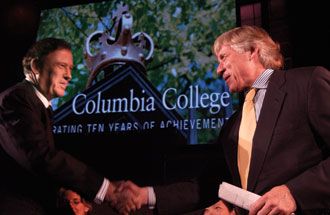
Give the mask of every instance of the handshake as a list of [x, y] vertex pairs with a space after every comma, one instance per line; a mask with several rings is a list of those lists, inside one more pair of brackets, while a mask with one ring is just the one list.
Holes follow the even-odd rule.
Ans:
[[118, 181], [116, 182], [110, 182], [108, 189], [105, 196], [105, 200], [114, 208], [121, 214], [126, 215], [139, 209], [144, 205], [148, 205], [148, 191], [147, 187], [140, 187], [130, 181]]

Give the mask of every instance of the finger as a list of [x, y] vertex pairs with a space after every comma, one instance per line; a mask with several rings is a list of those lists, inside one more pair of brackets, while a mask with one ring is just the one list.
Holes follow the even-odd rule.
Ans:
[[266, 204], [261, 208], [261, 209], [257, 211], [258, 212], [254, 214], [258, 215], [269, 215], [271, 212], [273, 208]]
[[136, 204], [136, 210], [137, 210], [141, 209], [142, 205], [142, 204], [143, 203], [139, 202], [134, 203]]
[[283, 213], [283, 210], [282, 212], [279, 210], [274, 208], [274, 209], [270, 211], [269, 215], [275, 215], [286, 214], [288, 213]]
[[120, 201], [114, 206], [117, 211], [121, 214], [129, 212], [126, 207], [127, 207], [127, 202]]
[[250, 206], [249, 215], [253, 215], [257, 214], [257, 213], [265, 204], [265, 203], [260, 197], [260, 199], [255, 202], [255, 203]]
[[[130, 198], [131, 204], [133, 204], [136, 210], [141, 208], [142, 207], [142, 203], [141, 200], [137, 197], [132, 197], [134, 198]], [[133, 193], [132, 195], [134, 195]]]
[[274, 207], [269, 214], [270, 215], [277, 215], [281, 214], [290, 215], [294, 215], [296, 214], [289, 211], [285, 209], [287, 208], [281, 208], [283, 209], [276, 207]]
[[128, 213], [134, 212], [135, 210], [135, 206], [130, 204], [127, 204], [125, 207], [125, 211]]
[[118, 208], [116, 208], [120, 215], [121, 214], [129, 214], [130, 212], [130, 211], [126, 206], [122, 206]]
[[136, 211], [138, 208], [138, 204], [135, 200], [134, 202], [134, 199], [132, 199], [130, 200], [128, 205], [131, 211]]
[[116, 183], [116, 192], [122, 192], [124, 189], [125, 185], [125, 181], [120, 181]]
[[131, 210], [136, 210], [139, 206], [139, 199], [135, 196], [134, 195], [131, 191], [128, 191], [124, 193], [125, 195], [127, 204]]
[[131, 201], [128, 200], [124, 202], [119, 203], [121, 204], [116, 205], [116, 209], [121, 213], [127, 212], [128, 213], [132, 211], [135, 211], [136, 209], [136, 205]]

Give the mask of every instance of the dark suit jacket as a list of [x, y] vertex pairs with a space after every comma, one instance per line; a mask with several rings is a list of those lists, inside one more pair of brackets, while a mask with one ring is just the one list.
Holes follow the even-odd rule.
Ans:
[[[0, 182], [0, 214], [7, 214], [6, 210], [11, 210], [11, 214], [15, 214], [15, 210], [24, 210], [24, 208], [15, 207], [15, 201], [20, 203], [24, 202], [27, 208], [40, 208], [38, 209], [30, 209], [44, 211], [47, 206], [55, 205], [53, 200], [55, 196], [54, 190], [56, 185], [67, 187], [72, 189], [83, 195], [87, 200], [93, 200], [103, 181], [103, 178], [85, 165], [68, 154], [55, 148], [52, 131], [51, 120], [46, 109], [38, 97], [37, 97], [31, 84], [26, 81], [17, 84], [0, 95], [0, 167], [2, 172]], [[29, 209], [25, 209], [24, 214], [29, 214]]]
[[[298, 210], [305, 211], [323, 208], [330, 208], [330, 85], [330, 72], [321, 67], [307, 67], [285, 71], [274, 71], [268, 86], [253, 141], [252, 157], [248, 182], [248, 190], [262, 195], [275, 186], [284, 184], [288, 186], [297, 203]], [[174, 184], [167, 187], [155, 187], [159, 214], [178, 214], [187, 209], [197, 208], [201, 199], [200, 194], [202, 190], [198, 182], [187, 184]], [[242, 112], [241, 107], [228, 121], [222, 129], [218, 141], [224, 152], [218, 156], [224, 156], [234, 185], [241, 186], [237, 165], [237, 151], [238, 133]], [[181, 205], [178, 196], [185, 197], [185, 205]], [[209, 194], [214, 196], [214, 192]]]

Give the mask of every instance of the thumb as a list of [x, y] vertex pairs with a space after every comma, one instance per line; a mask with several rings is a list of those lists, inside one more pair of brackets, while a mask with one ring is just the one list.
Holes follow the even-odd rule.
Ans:
[[140, 193], [140, 187], [133, 183], [133, 182], [129, 180], [127, 181], [126, 181], [124, 185], [124, 189], [128, 189], [136, 196], [138, 196]]

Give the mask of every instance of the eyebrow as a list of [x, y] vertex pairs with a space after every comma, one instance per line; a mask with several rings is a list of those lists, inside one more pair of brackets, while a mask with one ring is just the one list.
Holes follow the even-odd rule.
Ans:
[[65, 62], [58, 61], [54, 63], [57, 65], [62, 65], [69, 66], [69, 67], [72, 71], [74, 69], [74, 65], [72, 65], [74, 64], [70, 65]]

